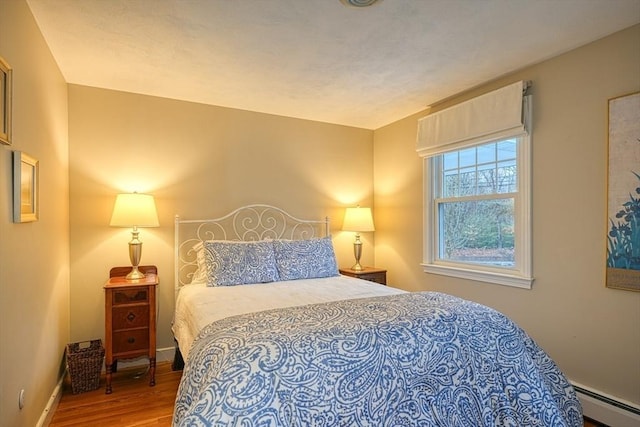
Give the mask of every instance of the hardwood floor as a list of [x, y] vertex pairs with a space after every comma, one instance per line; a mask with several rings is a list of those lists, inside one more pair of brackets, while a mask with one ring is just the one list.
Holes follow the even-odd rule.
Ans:
[[103, 377], [99, 390], [73, 395], [69, 384], [65, 384], [63, 395], [54, 414], [50, 427], [90, 426], [95, 427], [109, 426], [126, 427], [132, 426], [143, 427], [171, 426], [174, 402], [182, 372], [172, 372], [170, 363], [162, 363], [157, 365], [156, 374], [156, 384], [153, 388], [148, 386], [148, 375], [136, 375], [145, 371], [145, 367], [123, 369], [114, 374], [112, 383], [113, 393], [109, 395], [105, 395], [105, 382]]
[[[156, 376], [156, 383], [155, 387], [148, 387], [148, 375], [137, 376], [145, 367], [124, 370], [120, 370], [113, 378], [113, 394], [105, 395], [105, 383], [103, 378], [99, 390], [73, 395], [69, 384], [65, 384], [63, 395], [49, 427], [68, 427], [81, 426], [104, 427], [108, 426], [127, 427], [146, 427], [171, 426], [174, 402], [182, 371], [171, 371], [171, 363], [162, 363], [157, 365]], [[607, 427], [602, 424], [585, 419], [584, 427]]]
[[585, 418], [584, 421], [584, 427], [609, 427], [604, 424], [598, 422]]

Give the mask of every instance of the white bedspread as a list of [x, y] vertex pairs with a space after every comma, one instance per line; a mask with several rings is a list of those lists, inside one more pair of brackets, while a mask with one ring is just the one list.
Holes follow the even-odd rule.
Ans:
[[180, 347], [184, 360], [187, 361], [192, 344], [202, 329], [213, 321], [235, 315], [271, 309], [342, 300], [403, 293], [404, 291], [375, 283], [344, 276], [336, 276], [327, 278], [286, 281], [247, 285], [216, 287], [208, 287], [202, 284], [193, 284], [182, 287], [177, 298], [172, 329]]

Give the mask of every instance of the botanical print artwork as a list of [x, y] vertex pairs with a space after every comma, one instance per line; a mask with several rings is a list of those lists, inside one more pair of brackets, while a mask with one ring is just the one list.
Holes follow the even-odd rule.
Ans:
[[609, 100], [609, 142], [608, 207], [607, 263], [607, 287], [640, 291], [640, 92], [630, 95]]

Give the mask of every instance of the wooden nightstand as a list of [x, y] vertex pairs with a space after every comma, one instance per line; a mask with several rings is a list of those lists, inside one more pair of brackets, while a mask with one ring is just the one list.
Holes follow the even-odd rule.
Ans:
[[156, 288], [158, 284], [157, 270], [156, 266], [142, 266], [138, 269], [146, 275], [143, 279], [127, 281], [124, 277], [131, 271], [131, 267], [115, 267], [110, 270], [110, 279], [104, 284], [105, 294], [105, 356], [106, 378], [106, 394], [110, 394], [112, 390], [111, 382], [112, 378], [112, 373], [117, 371], [117, 363], [119, 359], [130, 359], [140, 357], [149, 357], [149, 386], [155, 386], [156, 348]]
[[344, 275], [354, 277], [381, 284], [386, 285], [386, 270], [372, 267], [363, 267], [363, 270], [359, 271], [354, 270], [349, 268], [343, 268], [339, 269], [339, 272]]

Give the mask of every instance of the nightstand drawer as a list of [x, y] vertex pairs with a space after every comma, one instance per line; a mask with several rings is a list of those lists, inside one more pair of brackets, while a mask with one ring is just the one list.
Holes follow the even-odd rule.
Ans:
[[339, 269], [340, 274], [361, 279], [380, 284], [386, 285], [386, 274], [387, 270], [373, 267], [365, 267], [361, 270], [355, 270], [348, 268], [343, 268]]
[[381, 284], [386, 285], [386, 275], [383, 273], [372, 273], [368, 274], [359, 274], [357, 277], [361, 279]]
[[141, 328], [141, 329], [113, 332], [113, 354], [132, 352], [138, 350], [144, 350], [149, 348], [149, 328]]
[[133, 306], [113, 307], [113, 318], [112, 320], [113, 324], [113, 330], [117, 330], [141, 327], [149, 327], [149, 305], [143, 305], [141, 306]]
[[113, 298], [112, 305], [117, 305], [137, 303], [148, 302], [149, 296], [148, 290], [145, 286], [145, 288], [129, 289], [119, 289], [112, 292]]

